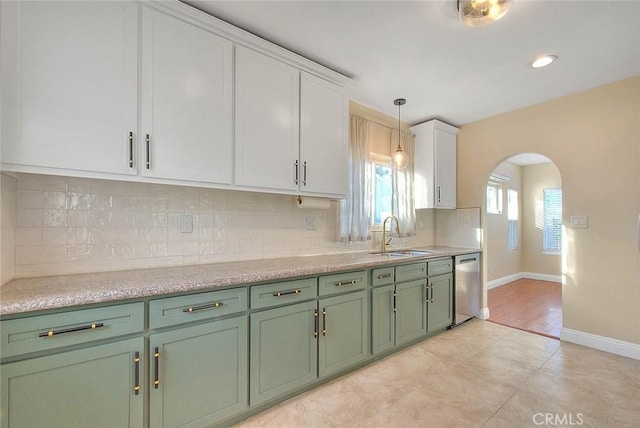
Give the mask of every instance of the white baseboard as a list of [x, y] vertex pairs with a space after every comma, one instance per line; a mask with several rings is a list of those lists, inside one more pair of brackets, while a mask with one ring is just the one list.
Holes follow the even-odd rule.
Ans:
[[523, 272], [519, 272], [514, 274], [509, 275], [489, 281], [487, 283], [487, 289], [490, 289], [498, 287], [506, 284], [523, 278], [522, 273]]
[[484, 320], [488, 319], [490, 315], [488, 306], [482, 309], [481, 310], [476, 316], [476, 318], [483, 320]]
[[640, 345], [616, 339], [592, 334], [570, 329], [562, 327], [560, 337], [561, 341], [565, 341], [611, 353], [638, 360], [640, 360]]
[[495, 288], [520, 279], [532, 279], [545, 281], [549, 281], [561, 283], [562, 279], [561, 275], [555, 275], [538, 273], [526, 272], [520, 272], [513, 274], [509, 275], [489, 281], [487, 283], [487, 289]]

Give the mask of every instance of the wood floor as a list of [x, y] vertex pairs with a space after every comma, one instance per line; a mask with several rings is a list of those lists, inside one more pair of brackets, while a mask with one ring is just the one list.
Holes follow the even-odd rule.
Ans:
[[495, 288], [488, 290], [488, 304], [490, 315], [489, 321], [554, 338], [559, 338], [562, 321], [562, 299], [560, 283], [527, 279], [521, 279]]

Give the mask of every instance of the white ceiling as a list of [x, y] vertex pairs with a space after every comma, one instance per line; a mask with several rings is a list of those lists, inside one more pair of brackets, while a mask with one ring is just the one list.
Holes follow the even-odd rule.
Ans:
[[[226, 21], [353, 78], [357, 85], [349, 91], [352, 100], [393, 116], [398, 115], [393, 99], [403, 97], [408, 101], [402, 109], [402, 119], [413, 124], [436, 117], [455, 125], [461, 125], [477, 120], [640, 74], [640, 1], [532, 1], [516, 0], [508, 14], [501, 20], [487, 27], [469, 28], [459, 23], [455, 1], [237, 1], [186, 0], [185, 2]], [[555, 54], [560, 58], [548, 68], [535, 70], [528, 67], [531, 60], [540, 54]]]

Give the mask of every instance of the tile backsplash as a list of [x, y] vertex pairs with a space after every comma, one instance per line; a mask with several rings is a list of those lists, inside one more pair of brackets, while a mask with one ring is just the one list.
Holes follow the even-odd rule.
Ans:
[[[2, 282], [12, 278], [169, 266], [328, 253], [371, 250], [373, 242], [345, 243], [336, 241], [338, 202], [332, 202], [328, 210], [298, 209], [294, 196], [167, 185], [18, 173], [11, 177], [2, 173], [2, 236], [3, 256]], [[394, 239], [395, 246], [434, 245], [434, 215], [430, 210], [417, 213], [417, 233], [415, 237]], [[181, 233], [181, 217], [190, 214], [193, 219], [193, 232]], [[13, 265], [5, 264], [5, 246], [8, 258], [15, 257]], [[304, 217], [311, 217], [311, 231]]]
[[5, 282], [13, 278], [15, 269], [15, 245], [16, 223], [16, 192], [17, 188], [16, 183], [16, 179], [4, 174], [0, 174], [0, 235], [0, 284]]

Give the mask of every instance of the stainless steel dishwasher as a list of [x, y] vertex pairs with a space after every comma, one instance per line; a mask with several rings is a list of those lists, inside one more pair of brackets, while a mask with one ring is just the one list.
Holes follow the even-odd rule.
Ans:
[[455, 318], [453, 326], [456, 326], [476, 316], [480, 310], [480, 253], [460, 255], [455, 257], [455, 298], [454, 302]]

